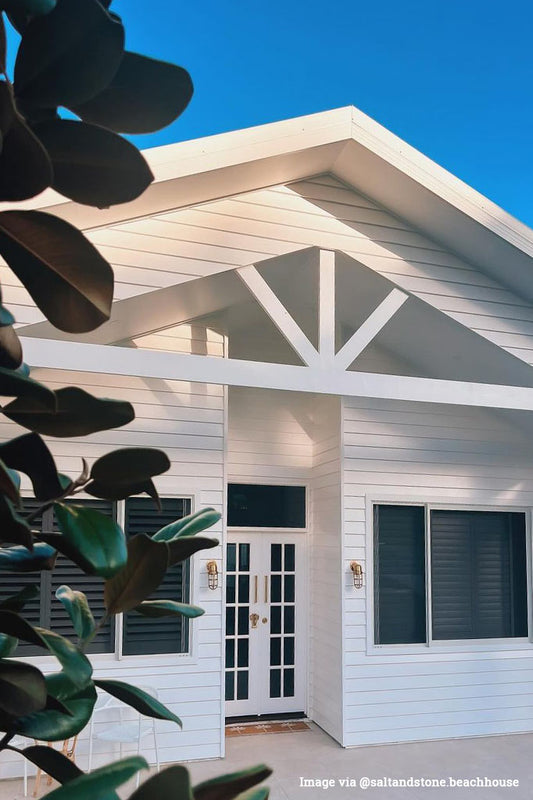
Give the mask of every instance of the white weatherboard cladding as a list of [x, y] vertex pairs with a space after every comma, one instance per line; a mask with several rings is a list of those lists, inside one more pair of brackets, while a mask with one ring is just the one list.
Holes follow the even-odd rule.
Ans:
[[[115, 299], [122, 299], [222, 271], [244, 266], [310, 246], [342, 250], [365, 265], [526, 362], [533, 363], [533, 311], [526, 301], [491, 278], [475, 265], [469, 264], [373, 202], [328, 175], [256, 191], [89, 231], [87, 235], [114, 267], [116, 282]], [[27, 324], [43, 320], [23, 287], [7, 268], [0, 268], [5, 303], [13, 309], [18, 323]], [[152, 340], [149, 347], [165, 347], [169, 342]]]
[[[114, 448], [128, 446], [151, 446], [164, 448], [171, 462], [170, 471], [155, 479], [160, 494], [170, 496], [192, 496], [196, 508], [209, 505], [222, 510], [224, 494], [223, 456], [224, 440], [224, 389], [220, 386], [172, 381], [143, 380], [139, 378], [35, 369], [31, 375], [55, 389], [65, 385], [80, 386], [98, 396], [130, 400], [135, 407], [136, 419], [126, 427], [94, 434], [82, 440], [46, 438], [60, 471], [75, 475], [80, 472], [82, 454], [91, 464], [93, 459]], [[192, 622], [192, 655], [132, 656], [117, 660], [113, 654], [91, 657], [97, 677], [107, 677], [156, 688], [159, 699], [183, 720], [183, 729], [164, 721], [157, 721], [158, 741], [161, 762], [170, 762], [201, 758], [219, 757], [223, 753], [221, 671], [222, 645], [222, 589], [208, 591], [205, 563], [214, 557], [220, 562], [222, 550], [216, 549], [197, 553], [193, 559], [193, 588], [191, 602], [204, 608], [206, 614]], [[119, 757], [119, 745], [95, 741], [93, 767]], [[0, 776], [7, 777], [21, 773], [21, 761], [15, 755], [3, 753]], [[84, 770], [87, 765], [88, 730], [81, 735], [77, 748], [77, 761]], [[16, 435], [23, 430], [9, 422], [1, 422], [0, 429], [2, 439]], [[143, 752], [152, 763], [156, 760], [149, 735], [143, 742]], [[54, 668], [50, 659], [31, 659], [48, 670]], [[220, 540], [223, 530], [220, 523], [208, 532]], [[133, 752], [133, 745], [124, 745], [124, 753]]]
[[419, 648], [417, 652], [395, 652], [393, 647], [371, 648], [371, 599], [368, 595], [368, 571], [372, 569], [370, 546], [370, 500], [431, 501], [457, 507], [529, 508], [533, 503], [533, 467], [527, 436], [507, 423], [505, 416], [480, 410], [386, 401], [367, 402], [351, 398], [343, 398], [344, 573], [348, 576], [350, 559], [363, 563], [367, 577], [364, 590], [356, 591], [346, 579], [344, 629], [344, 746], [528, 731], [533, 728], [533, 644], [507, 641], [504, 646], [462, 643]]

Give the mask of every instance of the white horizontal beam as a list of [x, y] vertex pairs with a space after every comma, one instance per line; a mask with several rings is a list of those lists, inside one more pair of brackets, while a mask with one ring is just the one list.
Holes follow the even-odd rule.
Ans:
[[287, 310], [254, 266], [250, 265], [237, 269], [236, 272], [269, 317], [303, 361], [308, 366], [317, 364], [319, 357], [315, 348]]
[[359, 372], [350, 372], [321, 367], [313, 368], [211, 357], [113, 346], [21, 337], [26, 362], [33, 367], [89, 372], [227, 385], [276, 389], [324, 394], [521, 410], [533, 410], [533, 388], [526, 387], [486, 384]]
[[347, 369], [360, 354], [377, 335], [394, 315], [408, 299], [408, 295], [397, 289], [393, 289], [387, 296], [362, 324], [336, 355], [334, 364], [340, 369]]

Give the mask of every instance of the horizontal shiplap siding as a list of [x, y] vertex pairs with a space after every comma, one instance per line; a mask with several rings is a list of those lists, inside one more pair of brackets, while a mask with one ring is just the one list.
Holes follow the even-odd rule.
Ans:
[[315, 431], [311, 479], [312, 495], [312, 523], [309, 560], [310, 578], [310, 623], [309, 716], [337, 741], [342, 742], [342, 651], [340, 644], [342, 638], [341, 583], [341, 470], [340, 447], [340, 406], [338, 398], [321, 398], [316, 402]]
[[[362, 263], [528, 363], [533, 363], [533, 309], [522, 299], [472, 265], [466, 263], [368, 199], [330, 177], [323, 177], [271, 188], [90, 231], [87, 235], [114, 267], [116, 285], [115, 298], [121, 299], [248, 264], [310, 246], [343, 250]], [[0, 268], [4, 303], [13, 309], [19, 323], [30, 323], [43, 319], [26, 291], [7, 268]]]
[[[502, 415], [456, 407], [344, 398], [344, 554], [347, 564], [351, 558], [362, 562], [366, 571], [372, 568], [367, 548], [367, 497], [418, 502], [441, 500], [451, 506], [529, 507], [533, 505], [533, 463], [527, 437]], [[506, 649], [497, 652], [489, 646], [451, 647], [446, 653], [424, 650], [414, 654], [396, 654], [390, 649], [367, 651], [368, 598], [366, 589], [356, 593], [351, 587], [346, 593], [344, 676], [345, 686], [344, 733], [346, 745], [353, 745], [516, 732], [533, 730], [533, 648], [508, 642]]]
[[[94, 434], [83, 439], [46, 439], [60, 471], [75, 476], [81, 472], [82, 455], [91, 463], [97, 457], [114, 448], [128, 446], [151, 446], [163, 448], [172, 463], [169, 471], [155, 479], [159, 493], [170, 496], [194, 496], [199, 507], [209, 505], [221, 510], [223, 503], [224, 390], [219, 386], [173, 381], [147, 380], [131, 377], [45, 370], [34, 370], [31, 375], [55, 389], [65, 385], [77, 385], [98, 396], [130, 400], [135, 407], [136, 419], [124, 428]], [[156, 721], [160, 760], [166, 762], [221, 756], [223, 749], [221, 734], [222, 697], [221, 692], [222, 594], [207, 589], [205, 563], [214, 557], [220, 560], [221, 552], [217, 549], [199, 552], [193, 559], [193, 594], [190, 600], [205, 609], [205, 615], [192, 622], [193, 658], [177, 656], [144, 656], [124, 657], [120, 662], [109, 656], [92, 658], [96, 676], [114, 678], [157, 689], [160, 700], [183, 719], [183, 729], [162, 721]], [[96, 741], [93, 767], [118, 756], [118, 746]], [[3, 753], [0, 776], [7, 777], [20, 772], [20, 761]], [[88, 730], [81, 735], [77, 750], [77, 760], [82, 769], [87, 767]], [[10, 422], [1, 422], [0, 435], [2, 439], [16, 435], [22, 430]], [[143, 741], [143, 751], [152, 763], [155, 759], [151, 737]], [[208, 532], [220, 538], [222, 530], [219, 524]]]

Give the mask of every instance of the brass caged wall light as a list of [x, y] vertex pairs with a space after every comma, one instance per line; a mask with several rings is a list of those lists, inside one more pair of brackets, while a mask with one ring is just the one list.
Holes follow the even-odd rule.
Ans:
[[355, 561], [350, 562], [350, 568], [353, 574], [353, 579], [355, 589], [361, 589], [363, 586], [363, 570], [361, 565]]
[[208, 574], [208, 588], [214, 590], [218, 588], [218, 569], [216, 561], [209, 561], [206, 566]]

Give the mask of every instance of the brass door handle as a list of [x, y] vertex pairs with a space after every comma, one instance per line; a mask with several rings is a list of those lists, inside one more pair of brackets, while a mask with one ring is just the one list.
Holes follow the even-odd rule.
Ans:
[[257, 628], [257, 624], [259, 620], [259, 616], [257, 613], [254, 613], [250, 614], [251, 628]]

